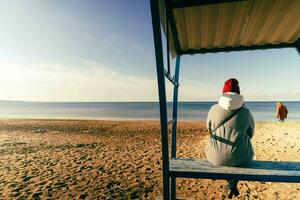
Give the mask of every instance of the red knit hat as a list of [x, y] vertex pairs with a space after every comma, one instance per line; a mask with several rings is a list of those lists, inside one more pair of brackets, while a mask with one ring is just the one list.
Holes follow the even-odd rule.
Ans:
[[224, 84], [223, 91], [223, 93], [230, 92], [234, 92], [238, 94], [240, 94], [239, 82], [238, 83], [237, 79], [233, 78], [226, 80]]

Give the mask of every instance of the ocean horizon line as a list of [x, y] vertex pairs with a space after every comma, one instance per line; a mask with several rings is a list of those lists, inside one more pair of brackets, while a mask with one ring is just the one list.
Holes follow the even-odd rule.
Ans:
[[[1, 103], [9, 102], [32, 103], [159, 103], [159, 101], [43, 101], [25, 100], [0, 100]], [[200, 101], [178, 101], [178, 103], [208, 103], [219, 102], [216, 100], [202, 100], [204, 101], [198, 100]], [[274, 102], [278, 102], [277, 100], [250, 100], [248, 101], [243, 101], [246, 103], [253, 103], [268, 102], [266, 103]], [[300, 100], [283, 100], [279, 102], [297, 102], [296, 103], [300, 102]], [[173, 101], [167, 101], [167, 103], [173, 103]]]

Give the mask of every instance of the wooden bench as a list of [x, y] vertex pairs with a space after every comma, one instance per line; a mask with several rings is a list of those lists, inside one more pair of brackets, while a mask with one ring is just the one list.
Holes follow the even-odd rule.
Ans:
[[213, 179], [233, 179], [251, 181], [283, 182], [291, 182], [300, 183], [300, 162], [292, 162], [260, 161], [253, 161], [245, 167], [239, 167], [217, 166], [213, 165], [206, 160], [201, 160], [186, 158], [175, 158], [170, 161], [170, 168], [169, 172], [171, 177], [194, 178]]

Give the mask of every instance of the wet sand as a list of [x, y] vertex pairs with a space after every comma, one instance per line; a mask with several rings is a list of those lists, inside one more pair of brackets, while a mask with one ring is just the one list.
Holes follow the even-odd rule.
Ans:
[[[107, 121], [61, 120], [0, 120], [0, 199], [23, 199], [27, 198], [40, 199], [154, 199], [162, 194], [161, 159], [161, 152], [159, 128], [159, 123], [154, 121]], [[279, 123], [275, 122], [261, 122], [256, 124], [256, 131], [253, 141], [256, 159], [263, 160], [294, 161], [300, 162], [300, 122]], [[250, 182], [240, 181], [239, 185], [240, 195], [237, 199], [300, 199], [300, 183], [272, 183]], [[204, 151], [208, 135], [203, 122], [180, 122], [178, 133], [178, 157], [184, 157], [205, 158]], [[177, 179], [177, 196], [189, 199], [225, 199], [225, 181], [221, 180]]]

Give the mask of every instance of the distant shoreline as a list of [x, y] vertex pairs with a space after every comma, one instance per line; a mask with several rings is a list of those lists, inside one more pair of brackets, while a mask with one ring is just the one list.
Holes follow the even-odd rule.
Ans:
[[[25, 100], [0, 100], [0, 103], [5, 102], [11, 102], [28, 103], [160, 103], [157, 101], [43, 101]], [[266, 103], [275, 102], [273, 103], [279, 102], [276, 100], [251, 100], [249, 101], [245, 101], [245, 103]], [[208, 101], [204, 100], [206, 101], [180, 101], [177, 103], [216, 103], [219, 101], [214, 100]], [[300, 101], [300, 100], [281, 100], [281, 102], [285, 102], [294, 103], [292, 102], [299, 103]], [[172, 101], [167, 101], [167, 103], [172, 103]]]

